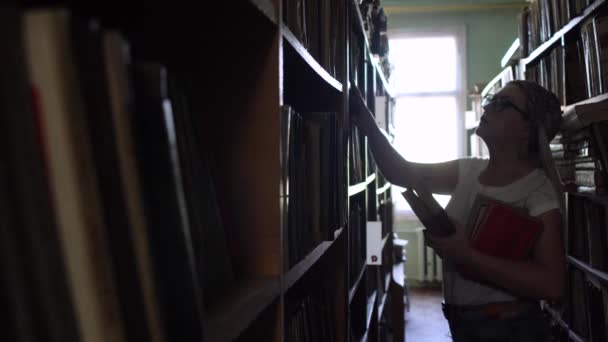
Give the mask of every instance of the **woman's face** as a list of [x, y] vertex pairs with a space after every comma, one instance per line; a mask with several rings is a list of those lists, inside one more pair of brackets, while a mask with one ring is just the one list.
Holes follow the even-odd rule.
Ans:
[[489, 101], [485, 101], [483, 109], [484, 109], [476, 134], [480, 137], [490, 146], [495, 146], [508, 144], [514, 146], [518, 144], [526, 143], [529, 135], [529, 123], [527, 119], [525, 94], [515, 85], [507, 85], [492, 97]]

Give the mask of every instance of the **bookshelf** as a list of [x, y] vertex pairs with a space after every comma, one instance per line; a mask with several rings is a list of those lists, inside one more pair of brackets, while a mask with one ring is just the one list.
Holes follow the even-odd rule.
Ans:
[[[371, 37], [377, 8], [355, 0], [307, 1], [306, 13], [296, 0], [254, 0], [214, 5], [212, 12], [195, 4], [151, 4], [147, 7], [114, 1], [32, 1], [17, 2], [0, 10], [3, 20], [0, 37], [16, 47], [2, 57], [12, 72], [0, 78], [0, 105], [4, 112], [23, 115], [0, 115], [0, 121], [11, 133], [1, 137], [7, 152], [2, 157], [0, 208], [9, 229], [0, 232], [3, 257], [2, 284], [15, 298], [7, 308], [13, 327], [6, 332], [8, 340], [91, 341], [387, 341], [404, 338], [404, 283], [394, 271], [391, 185], [376, 167], [365, 138], [349, 120], [349, 88], [357, 87], [387, 135], [394, 135], [391, 92]], [[368, 221], [382, 222], [381, 264], [366, 261], [366, 229]]]
[[551, 322], [554, 341], [605, 341], [608, 336], [608, 261], [607, 257], [608, 243], [605, 219], [608, 202], [605, 190], [606, 168], [608, 161], [606, 151], [606, 105], [608, 98], [607, 78], [608, 62], [608, 51], [605, 46], [607, 29], [606, 18], [608, 11], [605, 1], [539, 1], [531, 1], [520, 17], [520, 48], [517, 53], [519, 60], [512, 58], [513, 50], [508, 51], [503, 60], [511, 60], [511, 64], [492, 80], [484, 92], [497, 92], [504, 84], [503, 76], [510, 68], [517, 71], [510, 73], [517, 79], [527, 79], [535, 81], [557, 94], [562, 105], [562, 128], [551, 144], [552, 153], [564, 185], [564, 198], [567, 206], [564, 229], [565, 247], [567, 255], [567, 285], [564, 300], [559, 303], [543, 302], [543, 308]]

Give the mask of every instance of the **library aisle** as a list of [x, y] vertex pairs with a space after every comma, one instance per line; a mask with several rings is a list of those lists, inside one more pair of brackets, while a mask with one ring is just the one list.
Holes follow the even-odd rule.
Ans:
[[410, 288], [409, 292], [411, 304], [410, 309], [406, 316], [406, 340], [414, 342], [452, 342], [447, 321], [444, 317], [441, 309], [442, 293], [440, 288]]

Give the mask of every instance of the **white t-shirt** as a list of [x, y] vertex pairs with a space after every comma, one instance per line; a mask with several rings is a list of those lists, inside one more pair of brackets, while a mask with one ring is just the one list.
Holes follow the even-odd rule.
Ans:
[[[446, 208], [446, 212], [450, 218], [464, 226], [466, 223], [475, 198], [478, 193], [519, 207], [526, 208], [531, 216], [537, 216], [555, 208], [559, 208], [559, 203], [551, 182], [542, 169], [537, 169], [508, 185], [499, 187], [481, 185], [478, 180], [478, 176], [486, 167], [489, 160], [478, 158], [464, 158], [459, 161], [459, 176], [458, 183]], [[507, 301], [517, 299], [514, 296], [497, 288], [466, 279], [459, 275], [454, 268], [448, 261], [444, 260], [443, 269], [443, 291], [446, 302], [455, 305], [476, 305], [494, 302]]]

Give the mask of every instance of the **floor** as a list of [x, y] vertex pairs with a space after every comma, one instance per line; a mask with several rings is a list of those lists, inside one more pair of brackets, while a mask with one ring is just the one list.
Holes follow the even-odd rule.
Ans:
[[442, 294], [440, 288], [409, 288], [410, 300], [410, 311], [406, 313], [406, 342], [452, 342], [449, 330], [448, 324], [443, 315], [441, 308]]

